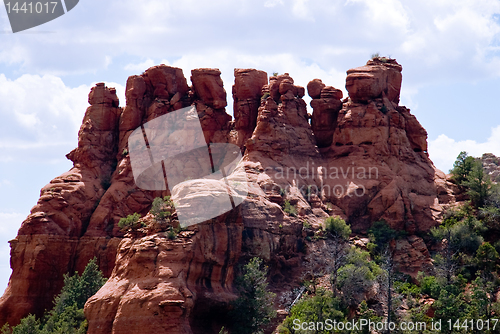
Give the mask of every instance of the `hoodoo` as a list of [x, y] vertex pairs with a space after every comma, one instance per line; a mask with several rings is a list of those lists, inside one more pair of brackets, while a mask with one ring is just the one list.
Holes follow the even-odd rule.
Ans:
[[[304, 97], [306, 88], [296, 85], [289, 73], [268, 77], [265, 72], [252, 69], [236, 69], [233, 88], [234, 120], [226, 111], [226, 93], [218, 69], [196, 69], [192, 71], [190, 87], [181, 69], [162, 65], [147, 69], [143, 74], [129, 77], [126, 86], [126, 105], [120, 108], [114, 89], [98, 83], [89, 93], [89, 105], [78, 135], [78, 147], [67, 155], [75, 166], [43, 187], [39, 199], [11, 244], [11, 266], [13, 270], [8, 287], [0, 301], [0, 326], [7, 322], [13, 326], [29, 313], [41, 316], [62, 288], [64, 273], [82, 272], [89, 259], [96, 257], [100, 268], [109, 280], [84, 306], [90, 334], [197, 333], [216, 333], [229, 309], [229, 302], [236, 297], [233, 284], [238, 265], [257, 255], [269, 265], [270, 287], [278, 293], [297, 285], [304, 273], [319, 270], [329, 256], [324, 243], [310, 241], [303, 222], [317, 229], [328, 216], [342, 216], [356, 234], [364, 234], [375, 221], [385, 220], [392, 229], [406, 231], [407, 236], [396, 240], [394, 258], [399, 270], [413, 276], [431, 262], [427, 246], [417, 234], [439, 224], [443, 207], [455, 200], [444, 173], [436, 169], [427, 154], [427, 134], [409, 109], [399, 105], [402, 67], [394, 59], [374, 58], [364, 66], [347, 71], [346, 86], [349, 96], [343, 99], [342, 91], [315, 79], [308, 83], [307, 91], [311, 99], [312, 114], [308, 114]], [[135, 129], [156, 118], [187, 106], [195, 106], [206, 142], [236, 144], [244, 156], [238, 165], [245, 170], [248, 194], [242, 204], [215, 218], [189, 227], [172, 240], [164, 232], [153, 230], [124, 234], [118, 226], [119, 219], [136, 212], [143, 216], [147, 214], [155, 197], [170, 195], [168, 190], [145, 190], [136, 186], [132, 169], [128, 138]], [[209, 180], [199, 180], [199, 191], [208, 196], [215, 190]], [[285, 212], [284, 203], [294, 206], [296, 213]]]

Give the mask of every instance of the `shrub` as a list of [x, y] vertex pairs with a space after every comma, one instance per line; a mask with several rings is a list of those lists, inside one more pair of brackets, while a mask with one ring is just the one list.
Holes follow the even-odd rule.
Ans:
[[405, 296], [419, 297], [421, 290], [417, 285], [407, 282], [395, 281], [394, 283], [394, 287], [397, 292], [397, 293], [401, 294]]
[[175, 209], [174, 204], [169, 195], [164, 197], [165, 198], [158, 197], [154, 199], [150, 212], [154, 217], [156, 221], [161, 223], [170, 224], [171, 222], [172, 216]]
[[342, 218], [338, 217], [328, 217], [325, 222], [325, 230], [333, 236], [338, 237], [344, 240], [348, 240], [350, 235], [352, 232], [350, 227]]
[[[333, 296], [331, 292], [321, 288], [319, 288], [315, 296], [307, 296], [299, 301], [297, 304], [292, 307], [289, 314], [279, 329], [279, 334], [292, 333], [309, 333], [309, 331], [294, 330], [294, 320], [298, 319], [301, 323], [305, 322], [309, 323], [314, 322], [314, 323], [323, 322], [327, 319], [339, 321], [343, 321], [345, 317], [344, 313], [347, 313], [341, 305], [340, 299]], [[318, 329], [315, 333], [332, 333], [330, 331]]]
[[291, 203], [287, 200], [285, 200], [283, 209], [285, 213], [289, 214], [291, 216], [295, 217], [297, 215], [297, 211], [295, 206], [290, 204]]
[[167, 238], [171, 240], [173, 240], [177, 238], [177, 233], [172, 229], [170, 229], [167, 234]]
[[370, 260], [368, 252], [360, 250], [356, 248], [352, 248], [349, 253], [346, 260], [347, 264], [341, 267], [338, 271], [338, 286], [342, 293], [342, 298], [347, 305], [352, 306], [358, 305], [363, 299], [364, 295], [372, 286], [375, 282], [376, 277], [380, 275], [382, 272], [381, 268], [374, 262]]
[[309, 229], [311, 228], [311, 224], [309, 223], [305, 220], [303, 222], [303, 229]]
[[421, 293], [426, 294], [435, 299], [439, 298], [440, 293], [441, 289], [441, 285], [438, 282], [437, 278], [433, 276], [426, 276], [421, 272], [419, 272], [418, 278], [420, 282], [420, 289]]
[[138, 213], [134, 213], [124, 218], [121, 218], [118, 223], [118, 227], [123, 231], [128, 231], [130, 230], [139, 228], [143, 226], [143, 224], [138, 222], [140, 218], [140, 216]]

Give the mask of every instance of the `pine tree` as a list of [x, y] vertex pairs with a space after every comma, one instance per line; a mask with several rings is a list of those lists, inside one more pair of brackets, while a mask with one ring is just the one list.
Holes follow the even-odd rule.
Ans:
[[261, 259], [255, 257], [251, 259], [249, 263], [244, 268], [243, 275], [237, 278], [236, 283], [240, 296], [233, 304], [233, 310], [231, 313], [231, 318], [233, 325], [233, 332], [240, 334], [254, 334], [263, 333], [262, 326], [268, 324], [277, 315], [272, 305], [275, 294], [267, 290], [268, 285], [266, 276], [267, 272], [266, 267], [262, 268], [263, 264]]

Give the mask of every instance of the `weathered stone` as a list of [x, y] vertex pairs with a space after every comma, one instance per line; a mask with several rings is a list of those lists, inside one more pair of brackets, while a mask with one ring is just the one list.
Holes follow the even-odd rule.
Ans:
[[226, 107], [227, 103], [226, 98], [226, 93], [223, 87], [223, 83], [220, 77], [221, 72], [217, 69], [209, 69], [203, 68], [201, 69], [196, 69], [191, 71], [191, 79], [195, 91], [198, 97], [207, 105], [214, 109], [220, 109]]
[[[225, 93], [218, 70], [204, 69], [192, 71], [193, 92], [187, 85], [181, 69], [159, 65], [127, 80], [126, 109], [119, 108], [115, 92], [101, 84], [93, 88], [79, 136], [78, 147], [67, 155], [75, 164], [70, 171], [54, 179], [42, 189], [40, 199], [20, 228], [18, 235], [11, 243], [11, 263], [13, 271], [8, 287], [0, 301], [0, 327], [7, 321], [13, 325], [29, 313], [41, 316], [62, 286], [64, 273], [82, 272], [88, 260], [96, 256], [100, 268], [109, 279], [103, 288], [86, 303], [85, 311], [89, 324], [89, 334], [158, 333], [217, 333], [234, 297], [232, 283], [240, 265], [256, 255], [264, 259], [269, 267], [270, 287], [279, 293], [287, 291], [301, 282], [305, 274], [328, 266], [329, 240], [307, 243], [306, 236], [321, 226], [329, 214], [346, 219], [355, 233], [366, 231], [374, 221], [384, 220], [393, 228], [407, 231], [410, 236], [394, 244], [397, 264], [401, 270], [413, 275], [431, 262], [423, 240], [412, 235], [438, 225], [443, 206], [454, 201], [453, 186], [428, 158], [425, 131], [408, 109], [398, 106], [400, 66], [394, 61], [373, 60], [362, 70], [348, 72], [350, 100], [342, 104], [340, 91], [314, 79], [308, 88], [314, 110], [311, 127], [303, 98], [305, 88], [295, 85], [288, 73], [271, 78], [268, 86], [265, 72], [250, 70], [235, 70], [235, 123], [225, 111]], [[179, 233], [175, 241], [156, 229], [148, 235], [141, 232], [124, 236], [118, 227], [119, 219], [135, 212], [146, 215], [155, 197], [169, 195], [168, 191], [146, 191], [136, 187], [128, 152], [128, 138], [134, 129], [157, 117], [189, 105], [196, 106], [206, 142], [238, 142], [245, 153], [241, 163], [246, 171], [248, 194], [244, 202], [231, 211]], [[205, 196], [226, 192], [224, 183], [214, 190], [196, 179], [197, 190]], [[189, 141], [188, 134], [178, 134], [181, 141]], [[285, 201], [295, 206], [284, 212]], [[181, 161], [187, 171], [190, 165]], [[311, 226], [305, 230], [305, 221]]]
[[379, 59], [372, 59], [364, 66], [352, 69], [347, 71], [346, 88], [352, 101], [355, 102], [366, 103], [370, 100], [381, 97], [383, 92], [390, 101], [398, 103], [399, 99], [402, 77], [401, 73], [402, 67], [397, 63], [395, 59], [386, 59], [384, 62]]
[[343, 97], [341, 91], [330, 86], [326, 87], [319, 79], [315, 79], [308, 83], [308, 90], [312, 99], [311, 104], [313, 111], [311, 123], [311, 126], [315, 136], [318, 147], [322, 148], [330, 146], [333, 140], [333, 136], [336, 127], [338, 114], [342, 106], [342, 102], [339, 100]]

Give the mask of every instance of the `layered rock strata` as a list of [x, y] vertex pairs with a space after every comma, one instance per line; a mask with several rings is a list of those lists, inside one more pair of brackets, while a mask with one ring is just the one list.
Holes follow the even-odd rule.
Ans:
[[[236, 69], [233, 89], [235, 121], [225, 111], [226, 95], [218, 69], [199, 69], [191, 71], [191, 88], [180, 69], [163, 65], [152, 67], [139, 76], [132, 76], [127, 80], [125, 108], [119, 108], [115, 92], [99, 83], [90, 93], [88, 109], [79, 133], [79, 146], [67, 156], [75, 163], [73, 169], [52, 181], [42, 191], [40, 199], [11, 243], [11, 263], [13, 271], [8, 288], [0, 301], [0, 325], [7, 321], [13, 325], [30, 312], [41, 315], [61, 288], [63, 274], [82, 270], [89, 259], [97, 255], [100, 268], [109, 279], [103, 288], [88, 301], [84, 310], [89, 322], [89, 333], [217, 333], [226, 322], [229, 301], [235, 298], [232, 282], [239, 265], [255, 255], [262, 258], [269, 264], [271, 288], [279, 293], [291, 288], [307, 274], [327, 270], [324, 261], [308, 254], [307, 240], [329, 215], [337, 215], [346, 219], [356, 233], [364, 233], [374, 221], [384, 220], [393, 228], [407, 231], [410, 236], [393, 244], [402, 271], [413, 275], [430, 261], [423, 241], [411, 234], [427, 230], [438, 223], [442, 207], [454, 199], [443, 173], [435, 169], [427, 154], [426, 132], [407, 108], [398, 105], [402, 68], [395, 60], [373, 59], [365, 66], [348, 71], [346, 85], [350, 97], [342, 102], [342, 91], [326, 85], [316, 78], [307, 87], [313, 109], [311, 125], [304, 100], [305, 88], [296, 85], [288, 73], [271, 77], [268, 82], [266, 72], [249, 69]], [[132, 132], [149, 121], [178, 109], [192, 105], [196, 107], [206, 143], [234, 143], [242, 149], [244, 156], [240, 164], [246, 172], [248, 194], [244, 202], [228, 212], [209, 221], [190, 227], [172, 241], [162, 231], [124, 236], [117, 225], [120, 218], [135, 212], [146, 215], [155, 197], [167, 195], [169, 191], [146, 191], [136, 187], [130, 161], [128, 139]], [[209, 181], [199, 181], [199, 188], [207, 197], [212, 189]], [[286, 201], [295, 207], [296, 213], [283, 210]], [[309, 248], [321, 255], [322, 243]]]

